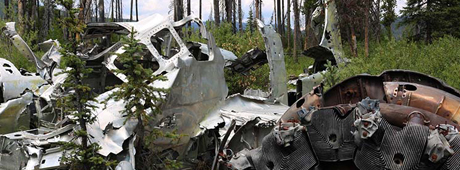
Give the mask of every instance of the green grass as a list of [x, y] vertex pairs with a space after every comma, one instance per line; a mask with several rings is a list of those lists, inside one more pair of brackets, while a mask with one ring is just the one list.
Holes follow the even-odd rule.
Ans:
[[[31, 72], [35, 72], [36, 68], [32, 61], [30, 61], [18, 51], [18, 50], [6, 37], [2, 35], [0, 39], [0, 58], [3, 58], [8, 60], [14, 64], [18, 69], [21, 68]], [[0, 28], [2, 28], [6, 25], [4, 21], [0, 19]], [[35, 54], [39, 57], [43, 55], [45, 53], [37, 51], [39, 52], [35, 52]]]
[[352, 60], [348, 65], [340, 68], [338, 75], [339, 81], [355, 75], [365, 73], [373, 75], [377, 75], [385, 70], [392, 69], [402, 69], [415, 71], [427, 74], [438, 78], [444, 81], [451, 86], [460, 90], [460, 40], [449, 36], [437, 40], [430, 44], [410, 42], [403, 40], [398, 41], [390, 40], [376, 44], [375, 43], [370, 45], [370, 56], [366, 59], [361, 49], [357, 58], [350, 57], [349, 52], [346, 52], [348, 58]]

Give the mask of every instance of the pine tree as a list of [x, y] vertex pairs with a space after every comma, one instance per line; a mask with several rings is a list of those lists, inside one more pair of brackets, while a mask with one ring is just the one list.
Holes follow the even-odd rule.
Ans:
[[382, 10], [383, 12], [383, 18], [382, 23], [387, 31], [388, 32], [388, 36], [391, 38], [393, 37], [391, 28], [391, 24], [396, 21], [396, 15], [395, 10], [396, 4], [396, 0], [383, 0]]
[[[139, 41], [134, 38], [135, 33], [133, 29], [129, 37], [123, 37], [121, 42], [126, 45], [124, 47], [125, 52], [121, 54], [117, 54], [117, 60], [123, 65], [124, 69], [116, 70], [115, 72], [126, 76], [127, 82], [115, 86], [116, 90], [111, 94], [109, 96], [107, 100], [113, 100], [118, 101], [123, 100], [125, 104], [125, 108], [122, 112], [122, 114], [126, 115], [126, 119], [138, 119], [138, 124], [135, 131], [137, 137], [136, 150], [140, 152], [144, 149], [145, 137], [144, 133], [145, 133], [144, 125], [151, 120], [151, 117], [161, 113], [160, 106], [163, 101], [167, 91], [166, 89], [157, 88], [150, 85], [150, 83], [157, 81], [162, 81], [166, 80], [166, 77], [159, 75], [157, 76], [153, 74], [153, 70], [143, 67], [142, 63], [138, 62], [144, 57], [141, 56], [143, 47], [140, 45]], [[138, 153], [136, 156], [136, 160], [142, 161]], [[150, 112], [145, 111], [150, 109]]]
[[[116, 163], [114, 162], [107, 161], [96, 152], [101, 148], [97, 143], [89, 143], [86, 125], [95, 121], [95, 116], [91, 112], [96, 107], [90, 103], [95, 102], [93, 94], [90, 87], [82, 82], [93, 69], [85, 68], [85, 62], [80, 59], [76, 54], [76, 47], [78, 43], [77, 35], [82, 33], [85, 26], [84, 21], [76, 18], [77, 9], [73, 8], [74, 2], [73, 0], [58, 0], [57, 3], [65, 8], [69, 13], [68, 17], [60, 20], [61, 24], [69, 30], [71, 36], [68, 43], [64, 45], [60, 52], [62, 55], [61, 65], [67, 68], [61, 73], [68, 75], [62, 86], [68, 91], [70, 91], [70, 94], [58, 100], [57, 106], [58, 105], [66, 115], [72, 115], [76, 120], [76, 122], [79, 126], [79, 130], [75, 131], [75, 135], [77, 138], [69, 142], [62, 142], [61, 144], [65, 153], [62, 161], [65, 163], [70, 165], [70, 169], [104, 169], [108, 166], [112, 166]], [[79, 142], [75, 141], [79, 139]]]
[[402, 11], [402, 16], [404, 17], [403, 24], [408, 25], [415, 25], [419, 28], [420, 32], [416, 33], [412, 38], [416, 40], [420, 40], [424, 39], [428, 43], [432, 42], [433, 38], [437, 38], [446, 35], [451, 35], [455, 37], [460, 37], [460, 24], [458, 24], [460, 21], [460, 1], [456, 0], [407, 0], [407, 6]]
[[254, 31], [255, 21], [253, 15], [253, 10], [252, 5], [249, 10], [249, 14], [248, 18], [247, 25], [249, 28], [250, 33], [252, 33]]

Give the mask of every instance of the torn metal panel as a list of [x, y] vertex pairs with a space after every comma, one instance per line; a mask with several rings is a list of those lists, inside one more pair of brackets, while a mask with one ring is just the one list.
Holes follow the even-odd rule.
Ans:
[[48, 83], [40, 77], [30, 73], [24, 75], [9, 61], [5, 59], [0, 58], [0, 76], [1, 74], [0, 80], [1, 86], [2, 98], [1, 102], [7, 101], [11, 99], [20, 97], [23, 92], [27, 89], [33, 91], [37, 91], [41, 85]]
[[[319, 22], [325, 25], [316, 24], [312, 24], [312, 27], [314, 27], [314, 30], [317, 31], [322, 27], [322, 37], [319, 46], [326, 49], [322, 51], [328, 51], [332, 52], [333, 56], [338, 63], [342, 63], [348, 60], [343, 58], [343, 51], [341, 42], [341, 38], [339, 26], [338, 22], [339, 20], [336, 7], [335, 1], [319, 0], [320, 4], [315, 11], [313, 15], [315, 21], [312, 23], [317, 23]], [[321, 17], [316, 17], [323, 14], [324, 9], [324, 22], [320, 21]], [[313, 50], [319, 47], [314, 47], [310, 49], [307, 49], [306, 54], [309, 50]]]
[[31, 115], [27, 112], [28, 106], [32, 103], [33, 97], [33, 96], [32, 92], [28, 91], [20, 97], [15, 99], [12, 99], [4, 103], [0, 104], [0, 134], [10, 133], [22, 129], [29, 129], [30, 127], [30, 119]]
[[[137, 119], [131, 119], [127, 120], [121, 113], [125, 105], [123, 101], [118, 101], [108, 100], [106, 107], [100, 103], [94, 103], [98, 108], [93, 111], [96, 116], [96, 122], [87, 125], [87, 129], [88, 133], [92, 136], [89, 140], [97, 143], [101, 146], [101, 150], [97, 152], [104, 156], [108, 156], [110, 153], [117, 154], [123, 151], [123, 142], [132, 136], [137, 125]], [[104, 101], [113, 91], [118, 89], [115, 89], [99, 95], [96, 99], [96, 101]]]
[[[61, 58], [62, 56], [60, 52], [58, 51], [61, 49], [60, 44], [57, 40], [52, 40], [50, 39], [39, 44], [39, 48], [40, 47], [42, 51], [46, 51], [46, 53], [42, 56], [41, 60], [49, 67], [53, 67], [53, 69], [50, 70], [52, 70], [56, 67], [60, 65]], [[54, 75], [51, 76], [54, 77]]]
[[[385, 71], [380, 76], [359, 75], [346, 80], [340, 83], [323, 93], [320, 86], [301, 98], [284, 113], [274, 130], [274, 135], [270, 134], [266, 136], [260, 148], [242, 151], [244, 158], [240, 156], [229, 161], [232, 166], [260, 169], [264, 169], [265, 164], [275, 168], [279, 167], [297, 169], [402, 169], [438, 169], [442, 167], [449, 169], [455, 169], [459, 166], [453, 162], [460, 160], [456, 153], [460, 144], [457, 139], [459, 126], [455, 119], [438, 113], [450, 112], [454, 108], [458, 108], [456, 103], [460, 101], [458, 91], [446, 85], [441, 81], [429, 76], [414, 72], [398, 70]], [[299, 140], [291, 135], [290, 131], [295, 124], [306, 127], [307, 136], [300, 146], [311, 146], [313, 152], [304, 151], [297, 155], [303, 147], [285, 147], [288, 142]], [[298, 157], [305, 157], [304, 161], [293, 164]]]
[[42, 78], [48, 81], [50, 80], [52, 76], [51, 74], [51, 70], [47, 69], [47, 65], [36, 56], [29, 47], [24, 40], [20, 37], [16, 31], [15, 26], [15, 22], [8, 22], [4, 28], [2, 29], [3, 33], [4, 34], [9, 38], [10, 38], [16, 48], [26, 57], [31, 61], [33, 61], [36, 67], [38, 72]]
[[[254, 148], [261, 146], [263, 137], [269, 133], [271, 128], [275, 126], [281, 115], [281, 113], [288, 109], [288, 106], [281, 104], [274, 104], [266, 103], [265, 100], [255, 99], [250, 96], [236, 94], [231, 96], [230, 96], [225, 100], [223, 104], [214, 111], [209, 114], [204, 121], [199, 123], [203, 130], [209, 130], [219, 128], [220, 139], [226, 134], [230, 127], [232, 119], [236, 121], [237, 129], [229, 134], [228, 140], [225, 145], [235, 153], [246, 148]], [[198, 136], [203, 135], [203, 131], [195, 135]]]
[[278, 33], [275, 32], [271, 25], [265, 25], [262, 21], [258, 20], [257, 22], [259, 31], [264, 39], [267, 56], [270, 68], [270, 76], [269, 74], [270, 82], [270, 95], [267, 102], [274, 102], [272, 103], [279, 102], [287, 105], [287, 81], [284, 57], [284, 51], [281, 39]]
[[0, 136], [0, 169], [23, 169], [27, 164], [27, 157], [26, 153], [23, 152], [22, 147], [19, 143], [15, 142], [12, 140]]

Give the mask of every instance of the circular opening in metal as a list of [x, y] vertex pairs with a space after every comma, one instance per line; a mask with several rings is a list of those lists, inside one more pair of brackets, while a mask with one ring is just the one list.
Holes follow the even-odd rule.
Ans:
[[337, 135], [335, 134], [330, 134], [328, 138], [330, 142], [335, 143], [337, 140]]
[[404, 89], [408, 90], [409, 91], [416, 91], [417, 89], [417, 87], [413, 85], [407, 84], [405, 86], [404, 84]]
[[400, 154], [402, 153], [399, 153], [395, 154], [393, 159], [395, 164], [400, 165], [402, 165], [404, 160], [404, 155]]

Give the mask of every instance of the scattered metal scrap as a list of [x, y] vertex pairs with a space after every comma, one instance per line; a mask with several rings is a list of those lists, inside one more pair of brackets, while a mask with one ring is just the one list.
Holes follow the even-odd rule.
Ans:
[[296, 85], [297, 87], [296, 91], [290, 91], [289, 98], [289, 105], [290, 105], [302, 96], [311, 91], [314, 87], [319, 85], [323, 80], [323, 74], [328, 71], [325, 65], [329, 60], [332, 66], [340, 66], [338, 64], [350, 62], [349, 60], [343, 56], [343, 52], [340, 29], [339, 28], [337, 11], [335, 1], [325, 0], [317, 0], [318, 6], [315, 10], [311, 19], [312, 27], [316, 35], [317, 36], [321, 36], [321, 41], [319, 45], [308, 49], [302, 54], [314, 59], [313, 65], [309, 66], [305, 73], [299, 75], [297, 78], [290, 80], [290, 84]]
[[[169, 138], [158, 138], [154, 142], [163, 158], [180, 159], [186, 167], [192, 167], [201, 162], [213, 161], [215, 166], [230, 158], [233, 152], [238, 152], [244, 148], [242, 144], [254, 148], [261, 145], [262, 137], [269, 133], [287, 107], [286, 72], [284, 66], [284, 56], [279, 35], [269, 26], [265, 26], [259, 22], [260, 30], [266, 41], [266, 59], [270, 66], [270, 89], [265, 97], [238, 94], [227, 97], [227, 88], [224, 75], [224, 67], [230, 67], [238, 58], [232, 53], [217, 47], [211, 34], [207, 32], [202, 22], [194, 16], [189, 16], [180, 21], [172, 22], [169, 18], [158, 15], [153, 15], [138, 22], [110, 23], [90, 23], [82, 37], [85, 43], [79, 45], [77, 54], [94, 70], [84, 81], [88, 83], [94, 93], [98, 94], [95, 104], [98, 108], [93, 111], [97, 121], [87, 125], [90, 141], [98, 143], [102, 147], [98, 154], [120, 162], [117, 168], [124, 169], [135, 169], [135, 151], [133, 145], [135, 138], [134, 130], [137, 125], [137, 120], [127, 120], [120, 112], [124, 107], [123, 101], [108, 101], [106, 108], [102, 103], [115, 89], [107, 91], [106, 87], [128, 81], [125, 76], [113, 71], [123, 68], [113, 53], [124, 53], [123, 44], [110, 41], [113, 34], [127, 35], [134, 29], [136, 38], [143, 46], [143, 65], [152, 69], [155, 75], [163, 75], [167, 77], [167, 81], [152, 82], [152, 86], [171, 90], [163, 97], [167, 100], [162, 106], [162, 115], [157, 115], [156, 120], [145, 126], [147, 130], [158, 129], [164, 132], [175, 132], [186, 135], [173, 144]], [[62, 114], [60, 109], [55, 104], [57, 99], [69, 93], [67, 89], [60, 87], [66, 76], [58, 66], [61, 58], [59, 42], [50, 39], [39, 46], [48, 51], [39, 59], [14, 30], [14, 23], [8, 23], [4, 32], [14, 43], [27, 56], [36, 64], [38, 73], [19, 72], [12, 63], [2, 59], [1, 82], [4, 102], [0, 106], [0, 116], [8, 116], [3, 121], [8, 121], [8, 124], [1, 124], [4, 135], [0, 136], [2, 151], [0, 159], [0, 169], [33, 169], [66, 168], [60, 161], [65, 152], [56, 143], [60, 141], [77, 141], [72, 133], [79, 128], [72, 122], [72, 118]], [[201, 38], [208, 40], [206, 44], [195, 42], [184, 42], [177, 31], [191, 21], [199, 26]], [[25, 81], [19, 86], [9, 85], [16, 80]], [[94, 44], [92, 39], [99, 39], [101, 43]], [[24, 125], [25, 131], [19, 131]], [[12, 161], [6, 164], [2, 161]], [[221, 148], [216, 150], [209, 148]]]
[[284, 113], [271, 133], [265, 136], [260, 147], [256, 148], [243, 150], [227, 162], [227, 166], [236, 169], [453, 169], [459, 169], [460, 139], [458, 135], [460, 107], [460, 95], [459, 91], [432, 77], [420, 73], [400, 70], [388, 70], [378, 76], [360, 75], [350, 78], [340, 83], [323, 93], [321, 85], [298, 100]]

